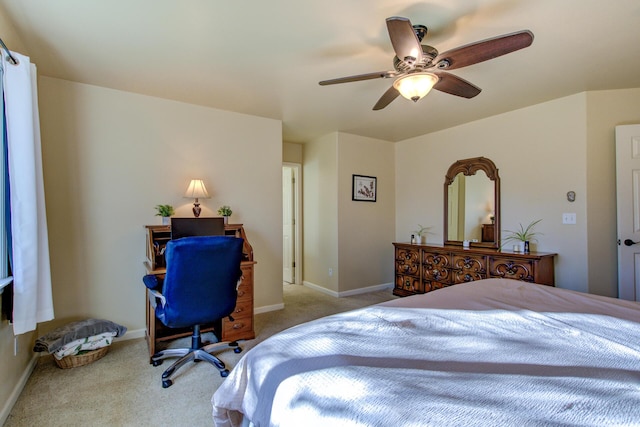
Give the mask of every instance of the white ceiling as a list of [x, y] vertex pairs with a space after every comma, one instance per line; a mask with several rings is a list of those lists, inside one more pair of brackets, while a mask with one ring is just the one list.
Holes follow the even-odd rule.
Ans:
[[[0, 5], [15, 30], [17, 47], [11, 46], [0, 27], [0, 36], [13, 49], [24, 48], [42, 75], [249, 114], [282, 120], [284, 141], [304, 142], [335, 130], [392, 141], [397, 141], [582, 91], [640, 87], [640, 0], [434, 0], [428, 1], [386, 0], [180, 0], [0, 0]], [[355, 74], [392, 70], [393, 53], [384, 21], [389, 16], [403, 16], [430, 29], [423, 43], [436, 47], [440, 52], [479, 40], [529, 28], [536, 35], [532, 47], [451, 72], [483, 88], [483, 92], [471, 100], [434, 91], [416, 104], [400, 97], [383, 110], [373, 112], [371, 108], [392, 83], [391, 78], [320, 87], [317, 81]]]

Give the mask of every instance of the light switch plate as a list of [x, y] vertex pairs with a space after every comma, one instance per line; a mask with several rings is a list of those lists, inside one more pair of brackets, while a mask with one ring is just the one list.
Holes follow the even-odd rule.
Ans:
[[562, 220], [563, 224], [576, 224], [576, 214], [574, 213], [563, 213]]

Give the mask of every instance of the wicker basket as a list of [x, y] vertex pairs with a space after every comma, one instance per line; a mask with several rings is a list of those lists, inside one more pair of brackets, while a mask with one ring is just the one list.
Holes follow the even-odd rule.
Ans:
[[105, 356], [108, 350], [108, 346], [107, 346], [79, 355], [73, 355], [67, 356], [59, 360], [54, 357], [55, 361], [59, 368], [66, 369], [87, 365]]

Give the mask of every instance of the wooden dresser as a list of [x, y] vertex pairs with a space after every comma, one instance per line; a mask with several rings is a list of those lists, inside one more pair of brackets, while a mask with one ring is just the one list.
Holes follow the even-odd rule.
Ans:
[[[247, 238], [242, 224], [225, 224], [225, 234], [243, 238], [243, 259], [241, 263], [242, 281], [238, 289], [238, 294], [236, 306], [232, 314], [233, 322], [226, 318], [219, 322], [215, 322], [204, 326], [200, 332], [215, 331], [216, 335], [223, 341], [232, 341], [255, 338], [253, 311], [254, 279], [254, 265], [253, 250]], [[166, 271], [163, 253], [163, 249], [171, 237], [171, 227], [167, 225], [146, 225], [146, 259], [144, 263], [147, 274], [163, 275]], [[191, 335], [191, 328], [168, 328], [156, 319], [154, 307], [150, 304], [148, 292], [146, 295], [146, 335], [150, 357], [156, 352], [156, 345], [161, 342]]]
[[424, 293], [448, 286], [488, 278], [506, 278], [554, 286], [554, 258], [556, 254], [550, 253], [517, 253], [487, 248], [465, 248], [458, 246], [451, 246], [427, 244], [393, 243], [395, 247], [395, 278], [394, 295], [405, 296]]

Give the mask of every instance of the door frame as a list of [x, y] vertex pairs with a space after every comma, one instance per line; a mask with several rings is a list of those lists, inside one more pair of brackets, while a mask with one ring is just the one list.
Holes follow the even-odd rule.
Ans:
[[292, 168], [294, 179], [294, 188], [292, 192], [294, 196], [293, 208], [294, 224], [294, 253], [293, 255], [295, 264], [294, 273], [294, 284], [302, 284], [302, 215], [301, 211], [302, 201], [302, 187], [301, 183], [302, 177], [302, 165], [298, 163], [287, 162], [283, 162], [282, 166]]

